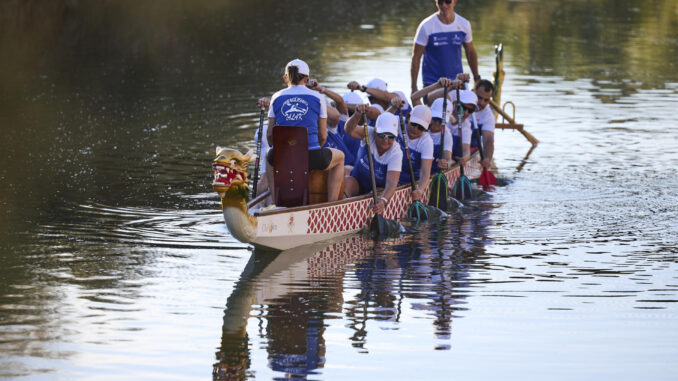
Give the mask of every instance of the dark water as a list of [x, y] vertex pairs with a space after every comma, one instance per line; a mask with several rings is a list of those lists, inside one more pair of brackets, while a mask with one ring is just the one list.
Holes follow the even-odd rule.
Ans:
[[280, 89], [283, 64], [297, 56], [306, 59], [321, 82], [340, 92], [348, 81], [383, 76], [393, 89], [408, 90], [411, 40], [418, 22], [433, 11], [433, 3], [252, 1], [135, 2], [53, 1], [3, 2], [0, 6], [0, 362], [1, 378], [50, 379], [210, 379], [214, 369], [218, 377], [270, 379], [294, 375], [320, 380], [353, 379], [675, 379], [678, 354], [678, 126], [674, 115], [678, 107], [678, 3], [672, 0], [632, 1], [460, 1], [456, 10], [472, 22], [481, 75], [489, 77], [494, 67], [493, 44], [504, 42], [507, 75], [502, 97], [517, 104], [517, 120], [542, 142], [534, 151], [518, 133], [497, 132], [495, 160], [501, 176], [512, 182], [469, 205], [440, 225], [421, 225], [399, 239], [374, 244], [356, 235], [324, 246], [280, 254], [254, 253], [227, 235], [210, 182], [209, 164], [216, 144], [248, 150], [258, 119], [255, 99]]

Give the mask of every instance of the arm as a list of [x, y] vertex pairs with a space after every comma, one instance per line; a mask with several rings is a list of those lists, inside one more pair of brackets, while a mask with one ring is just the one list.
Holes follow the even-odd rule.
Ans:
[[346, 105], [343, 99], [340, 95], [335, 92], [330, 90], [319, 84], [317, 80], [311, 79], [308, 83], [309, 88], [318, 92], [325, 95], [334, 101], [336, 105], [336, 109], [342, 114], [348, 114], [348, 110]]
[[412, 193], [413, 200], [421, 200], [424, 194], [424, 190], [428, 184], [430, 179], [430, 172], [432, 164], [433, 159], [422, 159], [421, 162], [420, 174], [420, 178], [418, 182], [417, 187]]
[[414, 42], [413, 48], [411, 65], [410, 69], [411, 81], [411, 90], [413, 94], [418, 90], [417, 81], [422, 57], [425, 50], [425, 46], [420, 45]]
[[319, 144], [321, 147], [325, 144], [327, 137], [327, 118], [319, 118], [318, 121], [318, 138]]
[[483, 139], [483, 144], [485, 159], [482, 164], [484, 168], [489, 168], [493, 156], [494, 146], [494, 132], [484, 131], [482, 139]]
[[330, 126], [335, 126], [339, 123], [341, 114], [340, 115], [339, 111], [332, 107], [327, 106], [327, 124]]
[[269, 116], [268, 121], [268, 125], [266, 137], [269, 145], [271, 148], [273, 145], [273, 135], [272, 137], [273, 132], [273, 128], [276, 124], [276, 119]]
[[363, 128], [358, 127], [359, 122], [362, 118], [362, 113], [366, 111], [368, 105], [358, 105], [356, 108], [356, 112], [349, 118], [345, 124], [344, 129], [346, 134], [353, 138], [361, 140], [365, 137]]
[[385, 187], [383, 192], [377, 202], [377, 203], [372, 206], [372, 210], [377, 214], [382, 213], [386, 207], [386, 202], [382, 198], [390, 200], [395, 192], [400, 175], [400, 171], [388, 171], [386, 177]]
[[448, 92], [453, 89], [456, 89], [456, 87], [461, 85], [459, 81], [455, 80], [454, 81], [444, 77], [441, 77], [437, 82], [415, 92], [413, 92], [411, 96], [412, 104], [415, 105], [421, 104], [420, 99], [426, 95], [430, 104], [432, 101], [443, 96], [443, 87], [448, 85]]
[[468, 42], [463, 44], [468, 64], [470, 68], [474, 78], [474, 82], [480, 81], [480, 77], [478, 71], [478, 56], [472, 42]]
[[443, 170], [445, 170], [450, 167], [450, 163], [452, 158], [452, 154], [451, 151], [447, 150], [443, 150], [443, 158], [441, 159], [437, 159], [438, 167]]

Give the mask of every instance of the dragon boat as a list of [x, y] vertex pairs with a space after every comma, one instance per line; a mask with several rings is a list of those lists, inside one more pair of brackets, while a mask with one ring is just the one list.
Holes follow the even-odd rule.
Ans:
[[[367, 194], [331, 202], [315, 202], [311, 197], [308, 205], [269, 209], [265, 203], [271, 193], [265, 193], [248, 202], [249, 189], [247, 173], [247, 165], [256, 158], [251, 152], [244, 154], [236, 150], [217, 147], [217, 156], [212, 165], [214, 175], [213, 188], [220, 196], [224, 220], [232, 236], [241, 242], [251, 244], [260, 249], [272, 249], [280, 251], [333, 239], [341, 236], [358, 232], [367, 225], [373, 216], [371, 210], [372, 196]], [[507, 102], [500, 108], [501, 89], [505, 74], [503, 68], [503, 44], [495, 45], [496, 69], [494, 73], [494, 90], [490, 104], [495, 112], [495, 118], [500, 114], [503, 118], [502, 123], [496, 123], [496, 130], [517, 130], [529, 140], [534, 148], [539, 141], [526, 131], [523, 125], [515, 123], [515, 105], [511, 102]], [[382, 215], [387, 219], [400, 220], [406, 218], [407, 209], [412, 202], [410, 185], [399, 186]], [[464, 175], [471, 180], [478, 179], [482, 171], [480, 152], [475, 151], [464, 167]], [[443, 173], [451, 187], [460, 176], [460, 168], [458, 164]], [[299, 136], [289, 141], [291, 145], [303, 151], [299, 144], [307, 139]], [[430, 183], [421, 202], [428, 203]], [[509, 104], [513, 109], [513, 117], [509, 116], [504, 109]], [[307, 179], [309, 174], [303, 171], [303, 177], [296, 176], [297, 181]], [[273, 143], [282, 150], [287, 144]], [[291, 155], [297, 160], [307, 155]], [[277, 199], [277, 194], [272, 197]]]
[[[265, 200], [271, 193], [265, 193], [248, 202], [249, 191], [247, 165], [255, 159], [251, 152], [244, 154], [237, 150], [219, 147], [213, 165], [214, 180], [212, 186], [220, 195], [223, 214], [227, 227], [233, 237], [241, 242], [253, 245], [258, 248], [266, 248], [276, 250], [285, 250], [295, 247], [328, 240], [357, 232], [367, 225], [373, 216], [370, 207], [372, 203], [372, 195], [366, 194], [331, 202], [325, 202], [293, 207], [279, 207], [272, 209], [265, 208]], [[387, 219], [401, 220], [407, 217], [407, 210], [412, 201], [410, 184], [398, 187], [382, 215]], [[476, 151], [464, 167], [465, 175], [470, 179], [477, 179], [482, 171], [479, 153]], [[456, 165], [444, 172], [451, 187], [460, 175], [460, 165]], [[428, 198], [428, 186], [425, 193]], [[429, 200], [423, 199], [424, 204]]]

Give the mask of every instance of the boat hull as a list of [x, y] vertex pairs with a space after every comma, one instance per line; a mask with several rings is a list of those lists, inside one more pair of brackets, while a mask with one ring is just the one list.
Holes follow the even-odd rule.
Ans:
[[[327, 240], [354, 233], [366, 226], [373, 216], [370, 207], [372, 203], [372, 196], [368, 194], [338, 201], [290, 208], [284, 208], [252, 213], [257, 220], [255, 237], [245, 242], [260, 247], [278, 250], [283, 250]], [[404, 185], [397, 188], [387, 207], [382, 215], [389, 219], [400, 220], [406, 217], [408, 207], [412, 202], [410, 185]], [[478, 178], [482, 169], [478, 152], [472, 155], [470, 160], [465, 167], [465, 175], [471, 179]], [[448, 170], [445, 175], [451, 188], [460, 175], [460, 169], [458, 165]], [[260, 205], [255, 204], [250, 206], [250, 211], [257, 210]], [[224, 212], [224, 217], [228, 225], [229, 215]], [[428, 196], [428, 186], [424, 195]]]

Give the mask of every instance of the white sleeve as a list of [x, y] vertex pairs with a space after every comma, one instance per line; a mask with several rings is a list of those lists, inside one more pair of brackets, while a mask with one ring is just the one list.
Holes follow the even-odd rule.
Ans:
[[[478, 124], [482, 125], [482, 129], [483, 131], [494, 132], [495, 130], [495, 122], [493, 113], [490, 111], [486, 111], [479, 113], [481, 118], [478, 118]], [[486, 110], [489, 107], [491, 106], [486, 106]]]
[[421, 159], [433, 159], [434, 148], [432, 139], [429, 137], [428, 139], [424, 139], [420, 144], [421, 148], [420, 154], [421, 152]]
[[327, 104], [325, 95], [319, 94], [320, 106], [320, 113], [319, 118], [327, 118]]
[[472, 42], [472, 30], [471, 25], [469, 21], [467, 21], [464, 30], [466, 34], [464, 42], [467, 43]]
[[470, 125], [471, 124], [468, 125], [463, 127], [462, 130], [462, 144], [470, 144], [471, 140], [472, 131]]
[[426, 26], [428, 18], [421, 22], [417, 30], [414, 41], [415, 44], [423, 46], [426, 46], [428, 42], [428, 34]]
[[452, 151], [452, 147], [453, 143], [452, 139], [452, 135], [450, 131], [450, 129], [446, 128], [445, 131], [445, 138], [443, 150], [446, 151]]
[[271, 97], [270, 101], [268, 113], [268, 117], [271, 118], [275, 118], [274, 106], [274, 102], [277, 98], [279, 92], [277, 92]]
[[398, 150], [394, 150], [393, 153], [389, 159], [388, 164], [387, 171], [392, 171], [401, 172], [402, 166], [403, 154], [401, 149], [400, 148], [399, 144], [395, 143]]

